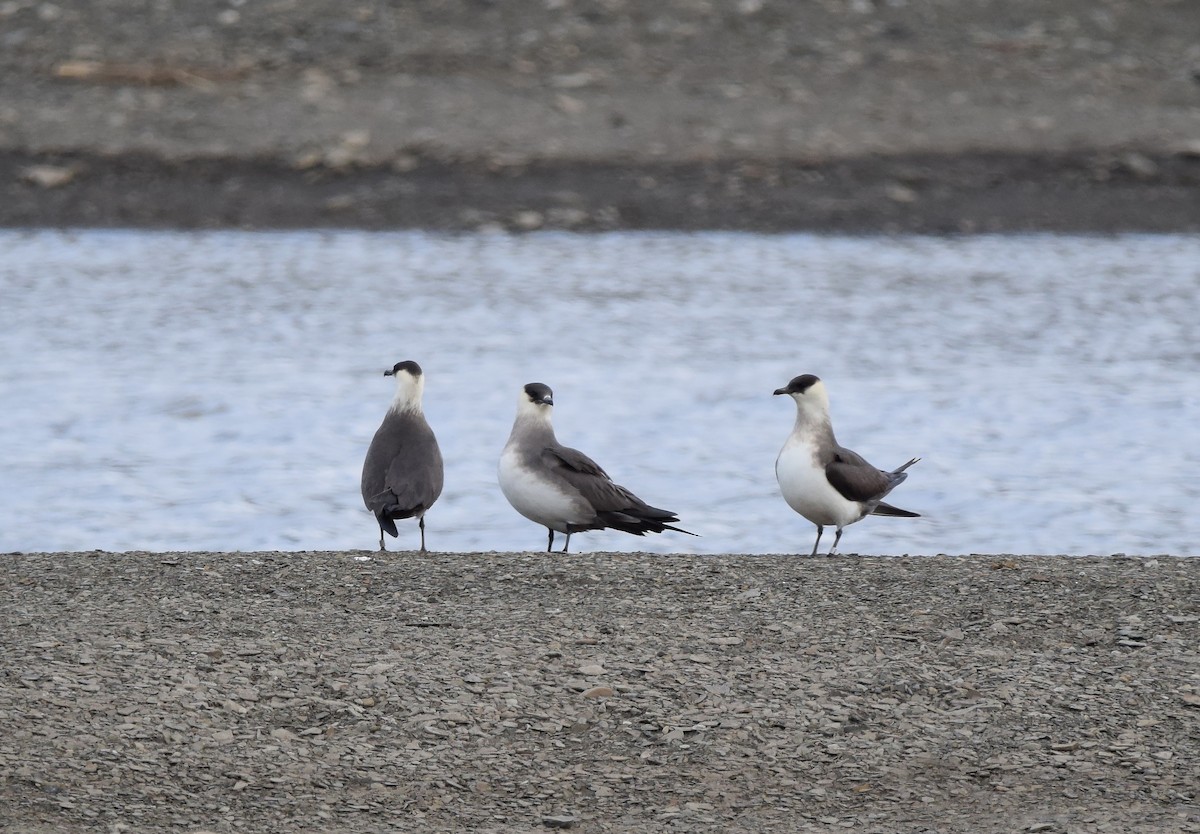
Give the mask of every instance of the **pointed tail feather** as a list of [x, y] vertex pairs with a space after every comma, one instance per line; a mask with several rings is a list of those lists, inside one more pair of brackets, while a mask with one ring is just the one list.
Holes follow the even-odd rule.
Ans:
[[377, 512], [376, 516], [381, 529], [393, 537], [398, 537], [398, 530], [394, 520], [390, 517]]
[[899, 474], [904, 472], [908, 468], [922, 459], [917, 457], [910, 460], [901, 466], [894, 470], [892, 470], [892, 474]]
[[633, 510], [602, 512], [597, 514], [598, 525], [594, 529], [611, 528], [635, 535], [642, 536], [648, 532], [657, 533], [669, 530], [695, 536], [699, 535], [674, 526], [667, 522], [675, 522], [679, 520], [672, 512], [650, 507]]
[[898, 508], [881, 501], [869, 514], [874, 515], [896, 517], [920, 517], [920, 514]]

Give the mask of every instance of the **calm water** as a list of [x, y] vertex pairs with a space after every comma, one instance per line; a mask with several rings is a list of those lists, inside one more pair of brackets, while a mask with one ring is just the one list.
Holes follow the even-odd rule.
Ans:
[[[796, 374], [813, 371], [827, 380], [839, 440], [884, 467], [923, 457], [891, 500], [926, 517], [914, 520], [873, 518], [847, 529], [841, 550], [866, 553], [1199, 553], [1200, 541], [1200, 238], [1179, 236], [1089, 237], [855, 238], [718, 234], [500, 235], [439, 236], [421, 233], [183, 233], [0, 231], [0, 550], [217, 550], [373, 548], [378, 530], [357, 494], [361, 459], [394, 390], [381, 371], [401, 359], [417, 359], [427, 371], [426, 410], [447, 459], [446, 491], [427, 519], [430, 545], [439, 550], [523, 550], [544, 547], [545, 531], [515, 514], [498, 491], [495, 470], [523, 383], [540, 380], [555, 388], [558, 439], [584, 450], [647, 501], [676, 510], [701, 539], [672, 534], [641, 539], [609, 531], [575, 536], [575, 549], [713, 553], [809, 552], [815, 529], [783, 504], [772, 465], [793, 420], [793, 403], [770, 393]], [[409, 522], [393, 547], [416, 546], [416, 527]]]

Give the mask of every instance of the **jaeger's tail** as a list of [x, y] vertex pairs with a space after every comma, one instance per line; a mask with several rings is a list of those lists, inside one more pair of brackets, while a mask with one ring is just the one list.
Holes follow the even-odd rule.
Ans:
[[695, 536], [699, 535], [668, 523], [680, 521], [674, 512], [650, 506], [644, 505], [632, 507], [617, 511], [600, 512], [596, 515], [600, 523], [595, 529], [607, 527], [640, 536], [644, 535], [648, 532], [658, 533], [669, 530]]
[[874, 515], [896, 517], [920, 517], [920, 514], [898, 508], [881, 501], [869, 514]]
[[[920, 517], [920, 514], [898, 508], [881, 501], [869, 514], [874, 515], [896, 517]], [[919, 457], [911, 459], [890, 473], [892, 482], [887, 491], [888, 493], [907, 478], [905, 470], [920, 461]]]
[[398, 531], [394, 519], [381, 513], [376, 513], [377, 520], [382, 531], [393, 537], [398, 537]]

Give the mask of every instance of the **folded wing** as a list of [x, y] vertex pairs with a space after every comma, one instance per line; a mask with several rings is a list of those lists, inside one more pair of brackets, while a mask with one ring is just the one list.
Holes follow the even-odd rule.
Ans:
[[689, 533], [669, 524], [679, 521], [675, 513], [648, 505], [626, 488], [614, 482], [598, 464], [580, 451], [564, 446], [547, 447], [542, 454], [542, 461], [548, 469], [563, 480], [591, 505], [595, 514], [594, 523], [578, 529], [595, 529], [612, 528], [636, 535], [667, 530]]

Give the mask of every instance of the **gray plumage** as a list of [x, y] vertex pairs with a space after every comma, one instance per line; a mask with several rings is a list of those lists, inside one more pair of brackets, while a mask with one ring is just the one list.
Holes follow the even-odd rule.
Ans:
[[575, 532], [612, 528], [638, 536], [670, 530], [695, 535], [672, 525], [679, 520], [674, 512], [648, 505], [626, 488], [614, 482], [596, 462], [578, 450], [564, 446], [556, 440], [550, 417], [553, 401], [552, 389], [540, 383], [529, 383], [522, 391], [512, 432], [501, 456], [498, 478], [504, 495], [518, 512], [548, 529], [548, 552], [552, 549], [555, 531], [566, 535], [563, 553], [568, 552], [570, 536]]
[[805, 374], [791, 380], [786, 388], [776, 389], [775, 395], [790, 395], [798, 407], [795, 425], [776, 461], [776, 472], [783, 497], [791, 507], [818, 527], [812, 554], [816, 555], [824, 525], [836, 525], [837, 530], [830, 554], [835, 552], [845, 527], [869, 515], [900, 517], [919, 517], [917, 513], [899, 509], [881, 500], [908, 477], [905, 470], [920, 459], [915, 457], [894, 470], [886, 471], [874, 467], [858, 454], [837, 443], [830, 421], [828, 397], [823, 383], [815, 375]]
[[380, 551], [385, 550], [384, 533], [397, 537], [396, 520], [416, 517], [419, 523], [422, 553], [426, 551], [424, 515], [440, 495], [443, 487], [443, 462], [435, 435], [425, 419], [422, 408], [423, 372], [417, 363], [405, 360], [383, 374], [396, 377], [396, 393], [392, 404], [371, 441], [362, 470], [361, 491], [365, 505], [375, 516], [380, 528]]

